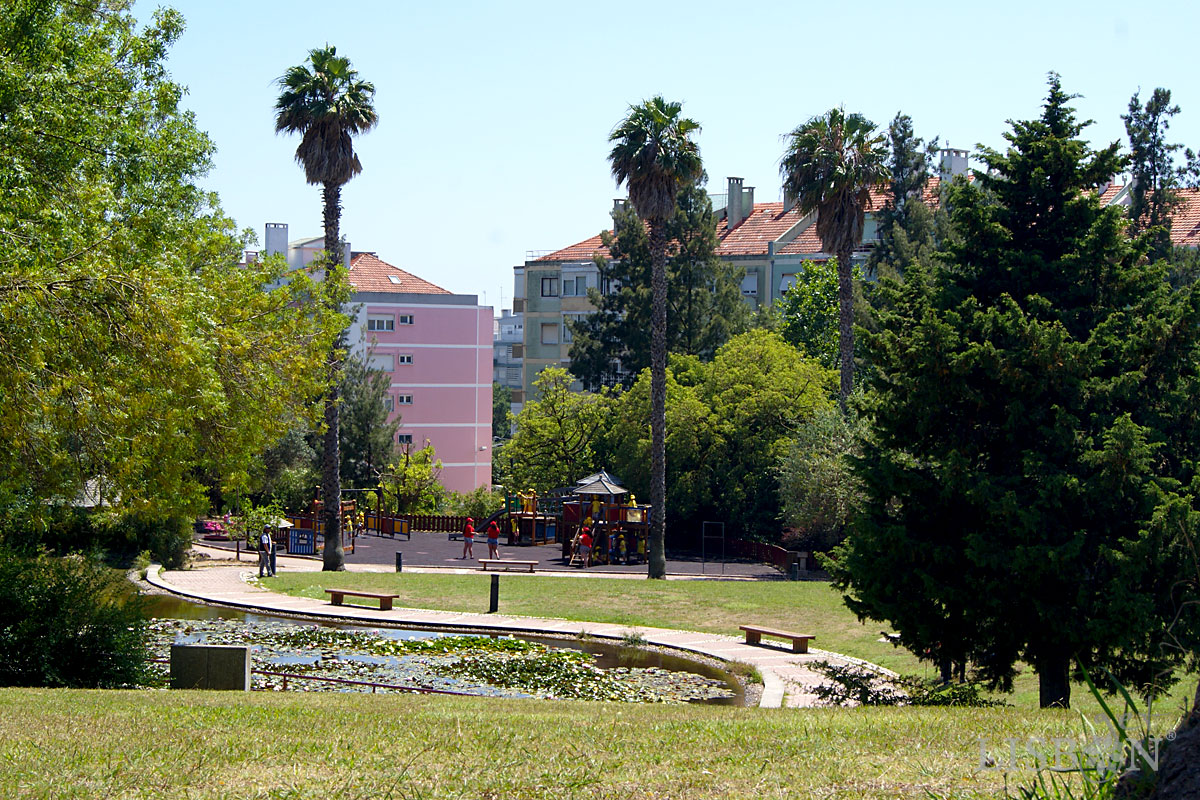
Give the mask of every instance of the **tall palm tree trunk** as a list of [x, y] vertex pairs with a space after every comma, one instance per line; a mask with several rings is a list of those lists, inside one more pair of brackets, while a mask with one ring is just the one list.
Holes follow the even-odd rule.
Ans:
[[652, 438], [651, 461], [651, 527], [648, 545], [648, 574], [650, 578], [665, 578], [665, 480], [666, 476], [665, 431], [667, 286], [666, 275], [666, 234], [661, 222], [652, 222], [649, 240], [652, 263], [651, 411], [651, 432]]
[[853, 390], [854, 362], [852, 269], [851, 265], [852, 249], [836, 253], [838, 282], [839, 324], [839, 367], [840, 373], [839, 402], [842, 412], [846, 412], [849, 398]]
[[[329, 385], [325, 399], [324, 414], [326, 429], [323, 442], [322, 481], [323, 517], [325, 533], [323, 567], [324, 571], [341, 571], [345, 569], [344, 554], [341, 539], [342, 526], [340, 478], [340, 415], [339, 400], [341, 376], [341, 363], [339, 352], [343, 344], [343, 336], [339, 336], [328, 355], [327, 370]], [[342, 260], [340, 241], [340, 186], [327, 183], [323, 187], [324, 213], [324, 242], [327, 259], [326, 280], [331, 280]], [[339, 297], [341, 292], [333, 291], [330, 297]]]

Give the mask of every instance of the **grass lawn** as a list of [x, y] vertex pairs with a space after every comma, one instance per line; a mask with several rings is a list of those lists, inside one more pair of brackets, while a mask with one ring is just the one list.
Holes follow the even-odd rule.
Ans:
[[774, 710], [408, 696], [0, 689], [0, 798], [26, 798], [454, 798], [888, 798], [997, 797], [1005, 782], [1001, 769], [980, 770], [980, 737], [997, 752], [1007, 737], [1042, 740], [1083, 733], [1073, 712], [1002, 709], [842, 709]]

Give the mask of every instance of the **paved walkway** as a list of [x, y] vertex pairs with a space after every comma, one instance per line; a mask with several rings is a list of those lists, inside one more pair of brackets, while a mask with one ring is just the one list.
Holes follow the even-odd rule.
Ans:
[[[637, 634], [650, 644], [679, 649], [725, 661], [735, 661], [755, 666], [762, 676], [764, 685], [759, 707], [805, 707], [817, 704], [811, 689], [821, 678], [807, 666], [818, 659], [841, 664], [855, 660], [814, 648], [807, 654], [794, 654], [784, 647], [747, 645], [739, 639], [721, 635], [677, 630], [495, 614], [467, 613], [396, 607], [389, 611], [357, 606], [333, 606], [325, 601], [273, 593], [257, 585], [257, 566], [249, 561], [244, 565], [218, 565], [178, 571], [165, 571], [153, 564], [147, 574], [147, 581], [161, 589], [190, 598], [243, 609], [337, 619], [357, 623], [382, 623], [454, 629], [460, 628], [507, 633], [554, 635], [588, 635], [599, 638], [619, 640]], [[277, 567], [282, 571], [319, 571], [322, 565], [318, 561], [280, 556]], [[347, 565], [353, 571], [371, 571], [377, 565]], [[453, 570], [478, 574], [478, 570]]]

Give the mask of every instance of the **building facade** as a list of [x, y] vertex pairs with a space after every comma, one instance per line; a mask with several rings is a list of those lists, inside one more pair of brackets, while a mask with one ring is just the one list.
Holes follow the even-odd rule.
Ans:
[[[392, 376], [386, 402], [391, 420], [399, 419], [398, 445], [418, 448], [431, 444], [442, 465], [441, 482], [448, 490], [466, 492], [491, 483], [493, 314], [491, 307], [479, 305], [477, 295], [457, 295], [382, 260], [370, 252], [352, 252], [346, 243], [348, 277], [354, 291], [346, 308], [352, 319], [346, 335], [349, 351], [368, 358], [370, 366]], [[284, 252], [293, 269], [310, 263], [323, 248], [322, 238], [287, 241], [287, 225], [272, 222], [267, 228], [267, 253]]]

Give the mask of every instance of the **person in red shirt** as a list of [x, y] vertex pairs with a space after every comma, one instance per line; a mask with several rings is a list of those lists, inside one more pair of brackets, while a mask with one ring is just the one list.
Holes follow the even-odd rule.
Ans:
[[593, 540], [589, 529], [585, 527], [581, 532], [579, 548], [579, 554], [583, 562], [583, 568], [590, 566], [590, 558]]
[[473, 545], [474, 537], [473, 518], [468, 517], [463, 532], [464, 547], [461, 559], [473, 558]]
[[498, 548], [499, 538], [500, 531], [496, 521], [492, 519], [487, 529], [487, 541], [490, 559], [500, 559]]

